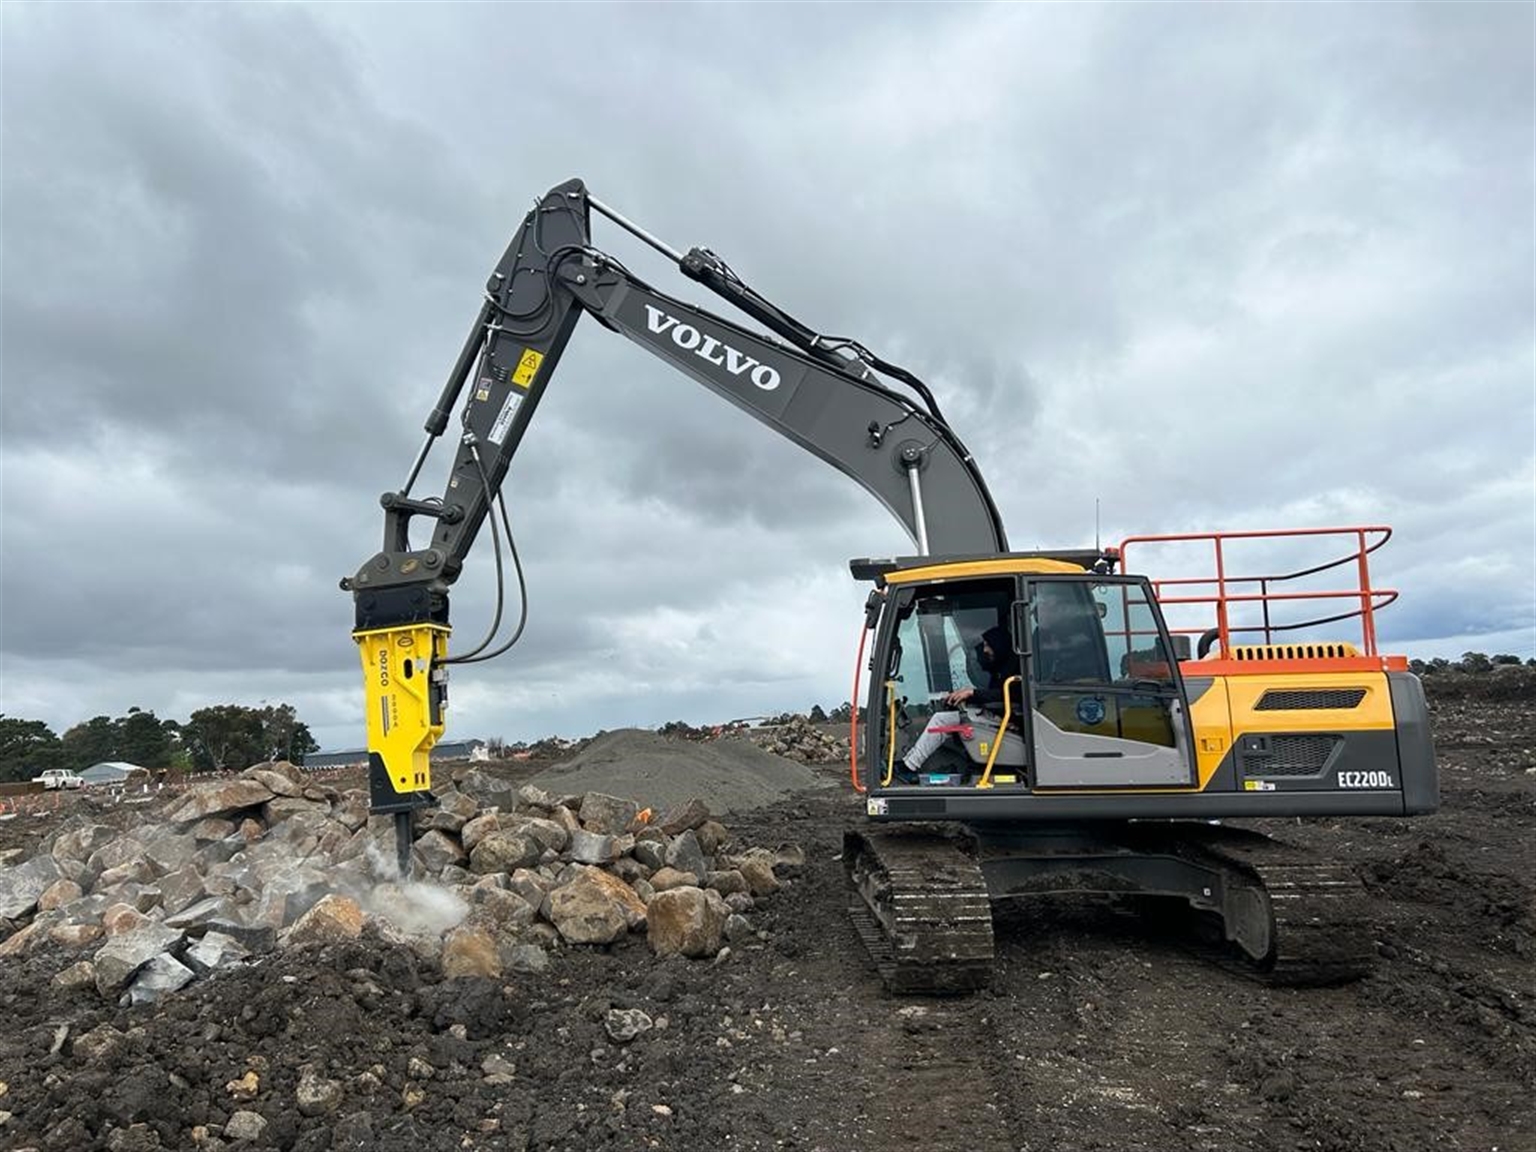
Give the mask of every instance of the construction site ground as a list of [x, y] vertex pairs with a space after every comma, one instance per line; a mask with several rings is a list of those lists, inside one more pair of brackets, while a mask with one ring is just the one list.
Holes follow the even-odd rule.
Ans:
[[[405, 947], [354, 943], [283, 953], [198, 983], [149, 1007], [131, 1009], [49, 985], [64, 960], [50, 952], [12, 961], [0, 984], [1, 1147], [50, 1149], [227, 1148], [338, 1149], [739, 1149], [1111, 1152], [1181, 1149], [1358, 1152], [1536, 1149], [1536, 700], [1527, 678], [1514, 692], [1469, 688], [1433, 697], [1444, 809], [1430, 818], [1271, 822], [1265, 830], [1351, 862], [1374, 896], [1371, 928], [1381, 957], [1376, 973], [1355, 985], [1321, 989], [1272, 989], [1204, 959], [1159, 918], [1102, 900], [1068, 899], [1014, 904], [998, 910], [996, 982], [988, 991], [961, 999], [897, 998], [883, 992], [846, 917], [840, 836], [860, 810], [847, 786], [813, 788], [725, 820], [750, 843], [803, 845], [806, 866], [751, 917], [759, 933], [717, 961], [655, 960], [641, 934], [610, 948], [564, 948], [544, 974], [449, 981]], [[345, 1085], [341, 1106], [309, 1115], [294, 1100], [304, 1066]], [[643, 1010], [656, 1026], [622, 1043], [604, 1029], [611, 1008]], [[115, 1052], [85, 1054], [74, 1042], [104, 1022], [128, 1033]], [[47, 833], [38, 817], [0, 827], [0, 847], [28, 846]], [[223, 1127], [242, 1108], [267, 1121], [255, 1140], [235, 1140]], [[535, 760], [494, 769], [524, 780], [548, 766]], [[257, 1086], [244, 1096], [227, 1086], [254, 1071]], [[841, 779], [846, 765], [821, 765], [819, 775]]]

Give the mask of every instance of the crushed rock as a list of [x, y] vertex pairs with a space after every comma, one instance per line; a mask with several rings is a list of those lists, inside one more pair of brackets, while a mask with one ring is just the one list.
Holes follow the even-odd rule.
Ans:
[[830, 785], [826, 778], [805, 765], [765, 751], [739, 736], [704, 742], [674, 739], [642, 729], [621, 729], [599, 735], [575, 755], [539, 773], [530, 782], [557, 795], [598, 792], [630, 800], [658, 811], [698, 799], [715, 813], [740, 812], [768, 805], [793, 792]]

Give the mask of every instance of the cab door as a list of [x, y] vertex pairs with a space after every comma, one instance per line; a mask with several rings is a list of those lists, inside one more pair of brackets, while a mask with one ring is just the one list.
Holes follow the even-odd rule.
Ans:
[[1094, 575], [1035, 577], [1026, 582], [1022, 632], [1027, 634], [1025, 661], [1034, 788], [1042, 789], [1193, 787], [1196, 779], [1190, 723], [1179, 671], [1162, 617], [1144, 579]]

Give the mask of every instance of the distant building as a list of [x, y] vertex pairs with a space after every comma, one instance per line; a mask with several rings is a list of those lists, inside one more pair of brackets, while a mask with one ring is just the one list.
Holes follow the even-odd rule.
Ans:
[[[440, 742], [431, 750], [430, 760], [435, 763], [458, 760], [485, 761], [491, 759], [486, 741], [478, 739], [469, 740]], [[363, 748], [305, 754], [303, 767], [308, 770], [344, 767], [366, 767], [368, 762], [368, 750]]]
[[78, 773], [87, 787], [109, 787], [123, 784], [133, 775], [144, 777], [148, 776], [148, 771], [140, 766], [125, 762], [100, 762]]

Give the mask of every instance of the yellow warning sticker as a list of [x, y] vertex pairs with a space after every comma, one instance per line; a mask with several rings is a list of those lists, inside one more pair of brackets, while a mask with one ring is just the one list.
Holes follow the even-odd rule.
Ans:
[[526, 388], [530, 386], [534, 379], [544, 358], [544, 354], [526, 347], [511, 378], [513, 383], [519, 387]]

